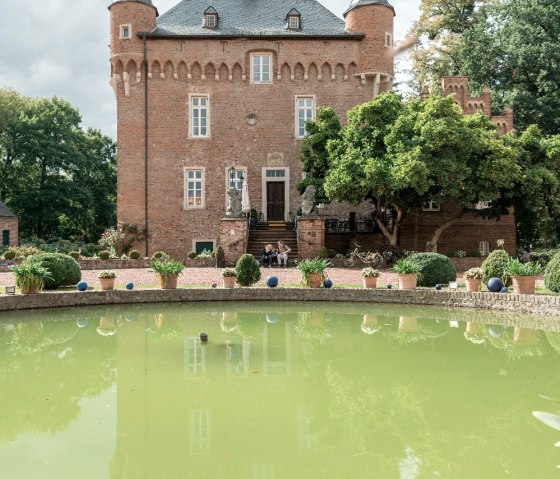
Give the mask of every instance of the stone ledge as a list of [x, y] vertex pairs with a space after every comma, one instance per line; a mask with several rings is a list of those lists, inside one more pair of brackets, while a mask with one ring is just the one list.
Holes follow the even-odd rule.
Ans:
[[31, 309], [94, 305], [134, 304], [168, 302], [240, 301], [317, 301], [385, 303], [419, 305], [434, 305], [456, 308], [472, 308], [554, 316], [550, 321], [560, 321], [560, 296], [502, 294], [498, 293], [479, 293], [421, 290], [404, 291], [380, 289], [369, 290], [363, 289], [298, 289], [278, 288], [274, 289], [254, 288], [214, 289], [188, 289], [180, 288], [175, 290], [146, 289], [129, 291], [124, 290], [73, 292], [45, 292], [35, 295], [0, 295], [0, 311], [7, 311]]

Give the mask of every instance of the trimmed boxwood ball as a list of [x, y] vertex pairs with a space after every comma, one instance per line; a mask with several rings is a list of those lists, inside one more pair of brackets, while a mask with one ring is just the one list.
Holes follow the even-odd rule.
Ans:
[[328, 278], [324, 281], [323, 286], [326, 288], [331, 288], [333, 284], [332, 280]]
[[78, 291], [82, 291], [82, 292], [87, 290], [88, 286], [87, 282], [83, 281], [80, 281], [77, 285], [77, 287]]
[[488, 279], [487, 287], [490, 292], [494, 292], [496, 293], [501, 291], [504, 286], [502, 280], [499, 278], [495, 277]]
[[24, 262], [35, 262], [39, 263], [50, 272], [49, 276], [45, 279], [44, 289], [55, 289], [62, 286], [72, 286], [77, 284], [81, 279], [81, 271], [80, 266], [76, 260], [66, 254], [58, 253], [41, 253], [28, 257]]
[[481, 267], [483, 271], [483, 281], [487, 282], [492, 278], [500, 278], [505, 282], [505, 286], [511, 286], [511, 279], [505, 273], [507, 265], [510, 259], [509, 255], [504, 249], [499, 249], [491, 252], [483, 262]]
[[421, 268], [420, 274], [418, 275], [417, 282], [417, 286], [433, 287], [437, 284], [445, 284], [456, 280], [457, 273], [453, 264], [448, 257], [437, 253], [425, 252], [427, 253], [417, 253], [410, 255], [407, 259]]
[[129, 258], [132, 259], [139, 259], [141, 255], [139, 251], [134, 249], [129, 252]]
[[16, 253], [13, 251], [9, 250], [4, 252], [3, 257], [5, 260], [10, 261], [16, 258]]
[[546, 267], [544, 275], [544, 281], [546, 288], [554, 292], [560, 292], [560, 250], [552, 258]]
[[260, 280], [261, 274], [258, 262], [253, 255], [249, 254], [244, 254], [238, 260], [235, 268], [237, 275], [237, 283], [241, 286], [250, 286]]
[[103, 250], [98, 253], [98, 257], [103, 260], [106, 260], [110, 258], [110, 252], [106, 250]]
[[266, 280], [266, 285], [271, 288], [273, 288], [277, 286], [278, 284], [278, 278], [275, 276], [268, 276]]
[[77, 260], [80, 256], [80, 253], [77, 251], [70, 251], [68, 254], [68, 255]]

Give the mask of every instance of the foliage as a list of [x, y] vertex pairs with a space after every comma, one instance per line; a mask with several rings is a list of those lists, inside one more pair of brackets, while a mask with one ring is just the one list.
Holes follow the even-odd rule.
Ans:
[[390, 270], [398, 274], [414, 274], [419, 275], [421, 271], [421, 268], [419, 264], [411, 262], [408, 258], [399, 259]]
[[380, 276], [380, 272], [378, 270], [371, 267], [366, 267], [361, 270], [361, 276], [367, 278], [371, 278], [375, 277], [376, 278]]
[[195, 259], [197, 257], [197, 253], [193, 251], [191, 251], [187, 254], [187, 258], [190, 259]]
[[24, 261], [20, 266], [11, 266], [10, 268], [14, 275], [16, 284], [22, 291], [26, 292], [34, 289], [39, 290], [43, 289], [45, 282], [50, 275], [50, 271], [39, 263], [30, 261]]
[[221, 271], [223, 272], [221, 273], [222, 277], [237, 277], [237, 273], [235, 269], [229, 268], [227, 268]]
[[550, 261], [546, 267], [544, 277], [544, 281], [546, 288], [552, 291], [556, 292], [560, 292], [560, 252], [559, 250]]
[[260, 280], [261, 274], [258, 262], [253, 255], [249, 254], [243, 254], [239, 259], [236, 264], [235, 270], [237, 274], [237, 283], [242, 286], [250, 286]]
[[502, 249], [491, 251], [482, 264], [482, 268], [484, 276], [483, 279], [485, 283], [492, 277], [496, 277], [501, 279], [505, 286], [511, 285], [511, 279], [507, 273], [507, 265], [510, 259], [508, 253]]
[[535, 250], [530, 252], [529, 257], [532, 262], [539, 263], [544, 269], [556, 253], [560, 250], [556, 249], [548, 249], [546, 250]]
[[110, 252], [111, 256], [121, 256], [129, 251], [134, 243], [144, 240], [146, 231], [141, 231], [136, 225], [126, 224], [119, 221], [117, 227], [110, 227], [103, 232], [99, 241], [99, 245]]
[[158, 275], [163, 279], [163, 283], [165, 284], [168, 276], [179, 276], [182, 272], [184, 268], [184, 264], [180, 262], [167, 257], [168, 258], [153, 259], [150, 263], [150, 268]]
[[79, 259], [80, 256], [80, 252], [76, 251], [70, 251], [68, 254], [68, 255], [76, 260]]
[[169, 256], [164, 252], [162, 251], [158, 251], [154, 253], [153, 254], [151, 258], [152, 260], [157, 259], [165, 258]]
[[328, 257], [328, 248], [324, 246], [322, 246], [319, 250], [317, 256], [318, 258], [323, 259], [327, 259]]
[[44, 239], [53, 236], [79, 236], [86, 240], [96, 239], [101, 231], [115, 220], [116, 175], [116, 145], [109, 137], [102, 135], [98, 130], [82, 130], [80, 113], [66, 101], [56, 98], [29, 98], [7, 89], [0, 88], [0, 199], [20, 218], [19, 227], [21, 236], [34, 235]]
[[482, 280], [484, 276], [484, 273], [481, 267], [475, 267], [473, 268], [468, 269], [470, 270], [465, 271], [463, 275], [465, 279], [478, 279]]
[[537, 263], [530, 262], [524, 263], [516, 259], [512, 259], [510, 258], [506, 266], [506, 271], [507, 275], [511, 277], [518, 276], [535, 276], [539, 274], [542, 269], [542, 267]]
[[89, 243], [76, 239], [67, 240], [56, 237], [49, 238], [44, 240], [34, 236], [33, 237], [21, 238], [20, 244], [26, 247], [31, 247], [41, 251], [42, 252], [50, 252], [69, 253], [76, 250], [82, 257], [92, 257], [98, 253], [101, 249], [96, 243]]
[[9, 250], [4, 252], [3, 257], [4, 259], [9, 261], [14, 259], [16, 258], [16, 254], [15, 251], [11, 251]]
[[198, 259], [209, 259], [213, 257], [212, 254], [213, 253], [209, 250], [205, 249], [196, 255], [197, 260]]
[[129, 251], [128, 256], [131, 259], [135, 260], [140, 258], [141, 257], [141, 253], [137, 250], [133, 250], [135, 249]]
[[407, 259], [410, 263], [415, 264], [420, 268], [421, 274], [418, 280], [418, 286], [434, 286], [437, 284], [445, 284], [456, 280], [457, 273], [455, 267], [448, 257], [437, 253], [428, 252], [424, 253], [417, 253], [410, 255]]
[[321, 277], [321, 283], [323, 283], [327, 277], [326, 270], [329, 265], [328, 259], [315, 258], [311, 259], [304, 260], [298, 263], [297, 268], [302, 274], [301, 284], [305, 286], [310, 286], [310, 274], [319, 274]]
[[45, 280], [45, 289], [56, 289], [62, 286], [68, 286], [77, 284], [81, 279], [81, 271], [80, 266], [74, 258], [62, 253], [42, 253], [31, 256], [23, 262], [36, 262], [50, 271], [49, 275]]
[[106, 260], [110, 258], [111, 257], [111, 253], [107, 250], [103, 250], [98, 253], [98, 257], [103, 260]]
[[225, 258], [225, 254], [224, 250], [222, 246], [218, 246], [215, 252], [215, 256], [216, 260], [221, 261], [223, 261]]
[[99, 272], [97, 276], [97, 278], [102, 279], [111, 279], [116, 278], [116, 275], [114, 271], [110, 270], [104, 270], [100, 272]]
[[23, 259], [36, 254], [42, 253], [43, 251], [39, 249], [32, 246], [18, 246], [16, 247], [12, 246], [8, 248], [8, 252], [14, 252], [16, 256], [14, 257], [17, 259]]

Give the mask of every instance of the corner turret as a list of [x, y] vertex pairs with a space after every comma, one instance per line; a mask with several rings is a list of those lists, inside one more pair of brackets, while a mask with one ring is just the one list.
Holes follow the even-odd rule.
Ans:
[[157, 8], [153, 5], [151, 0], [115, 0], [108, 8], [110, 12], [110, 37], [111, 59], [116, 55], [131, 53], [142, 53], [142, 42], [138, 35], [139, 33], [150, 32], [156, 28], [156, 19], [158, 15]]
[[373, 78], [373, 98], [380, 92], [389, 91], [392, 87], [394, 68], [393, 27], [394, 9], [387, 0], [352, 0], [350, 7], [343, 13], [346, 31], [354, 33], [364, 33], [365, 37], [361, 43], [359, 63], [358, 68], [362, 83], [365, 84], [369, 78]]

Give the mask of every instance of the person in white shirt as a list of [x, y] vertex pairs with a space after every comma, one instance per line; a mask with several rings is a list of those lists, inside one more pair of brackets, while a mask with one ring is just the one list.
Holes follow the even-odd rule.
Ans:
[[278, 241], [277, 256], [278, 263], [281, 268], [283, 262], [283, 267], [287, 267], [288, 253], [292, 251], [291, 250], [282, 240]]

